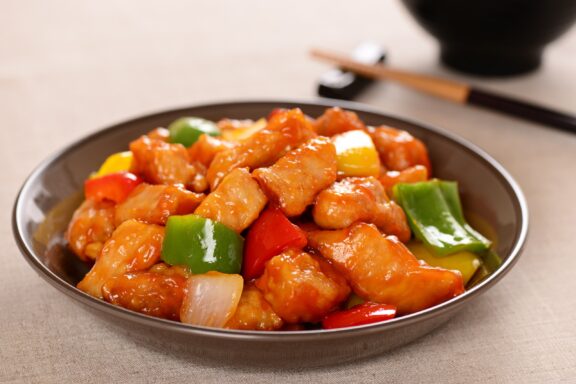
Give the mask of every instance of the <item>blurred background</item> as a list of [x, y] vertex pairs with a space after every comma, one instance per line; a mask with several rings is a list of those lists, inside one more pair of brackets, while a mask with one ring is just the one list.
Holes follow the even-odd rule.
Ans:
[[[2, 0], [0, 17], [0, 115], [9, 117], [33, 134], [46, 135], [46, 145], [52, 149], [62, 145], [60, 137], [55, 144], [48, 133], [53, 126], [68, 125], [71, 140], [110, 123], [143, 113], [201, 102], [243, 98], [290, 97], [315, 97], [317, 79], [328, 67], [309, 58], [308, 49], [318, 47], [348, 53], [360, 42], [375, 41], [388, 49], [387, 63], [395, 67], [479, 83], [488, 88], [497, 86], [500, 91], [571, 111], [576, 110], [576, 100], [573, 96], [576, 77], [567, 78], [556, 74], [576, 73], [576, 33], [570, 31], [547, 49], [544, 65], [538, 71], [514, 78], [480, 79], [470, 78], [449, 70], [439, 64], [437, 42], [419, 27], [399, 1], [378, 1], [374, 0], [289, 2], [281, 4], [264, 0], [226, 1], [138, 1], [18, 0]], [[441, 101], [389, 84], [379, 84], [358, 98], [396, 114], [422, 119], [456, 130], [448, 116], [470, 113], [467, 109]], [[543, 96], [542, 83], [555, 92], [554, 100]], [[46, 154], [52, 150], [31, 148], [33, 152]], [[570, 55], [572, 60], [562, 60], [563, 55]]]

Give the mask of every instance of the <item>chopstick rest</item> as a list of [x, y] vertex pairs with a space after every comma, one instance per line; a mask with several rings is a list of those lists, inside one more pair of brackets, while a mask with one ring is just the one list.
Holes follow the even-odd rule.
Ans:
[[[376, 80], [349, 71], [336, 68], [323, 73], [319, 79], [317, 92], [320, 96], [337, 99], [350, 100], [354, 99], [370, 85]], [[351, 57], [355, 60], [364, 64], [372, 65], [384, 62], [386, 55], [386, 51], [379, 45], [368, 41], [357, 46], [352, 53]]]

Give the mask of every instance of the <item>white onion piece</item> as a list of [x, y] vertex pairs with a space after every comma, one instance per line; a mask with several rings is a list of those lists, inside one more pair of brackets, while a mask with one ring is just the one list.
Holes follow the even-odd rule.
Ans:
[[226, 274], [214, 271], [211, 271], [205, 274], [195, 275], [188, 278], [186, 286], [187, 290], [185, 294], [180, 312], [180, 318], [182, 322], [195, 325], [213, 327], [223, 327], [235, 312], [243, 289], [243, 277], [237, 274]]

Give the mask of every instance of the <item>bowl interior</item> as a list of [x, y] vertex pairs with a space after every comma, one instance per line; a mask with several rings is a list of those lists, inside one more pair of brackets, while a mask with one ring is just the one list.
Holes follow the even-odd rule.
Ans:
[[[158, 126], [165, 126], [176, 118], [187, 115], [216, 120], [225, 117], [244, 119], [266, 116], [274, 107], [300, 107], [311, 116], [319, 116], [329, 104], [321, 102], [315, 103], [268, 101], [215, 104], [182, 109], [156, 114], [128, 121], [96, 133], [70, 146], [43, 162], [30, 176], [23, 187], [15, 205], [13, 226], [16, 238], [26, 258], [44, 278], [70, 288], [68, 293], [79, 298], [86, 295], [73, 287], [87, 273], [88, 267], [67, 250], [63, 241], [63, 234], [72, 212], [81, 203], [83, 182], [90, 173], [96, 169], [109, 154], [127, 149], [130, 141]], [[492, 226], [498, 238], [497, 251], [505, 260], [501, 270], [509, 268], [520, 250], [526, 234], [527, 216], [524, 200], [520, 191], [512, 179], [495, 161], [471, 144], [440, 130], [379, 113], [351, 103], [337, 103], [348, 109], [356, 111], [368, 125], [388, 125], [406, 130], [423, 140], [428, 145], [435, 177], [459, 181], [465, 211], [478, 214]], [[480, 290], [499, 274], [500, 270], [484, 282], [473, 289]], [[98, 306], [107, 306], [106, 311], [122, 311], [104, 302], [97, 302]]]

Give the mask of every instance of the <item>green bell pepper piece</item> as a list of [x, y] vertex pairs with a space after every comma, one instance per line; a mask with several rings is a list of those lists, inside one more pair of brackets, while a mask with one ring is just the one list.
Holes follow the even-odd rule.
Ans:
[[168, 140], [172, 143], [179, 143], [187, 147], [189, 147], [197, 141], [202, 134], [207, 134], [212, 136], [216, 136], [220, 135], [220, 130], [214, 122], [196, 117], [182, 117], [171, 123], [168, 127], [170, 135]]
[[403, 208], [416, 238], [422, 241], [426, 247], [439, 256], [443, 256], [462, 251], [481, 252], [485, 251], [490, 247], [491, 242], [475, 230], [465, 221], [458, 192], [458, 186], [456, 182], [443, 181], [435, 179], [430, 181], [407, 184], [401, 183], [394, 186], [393, 191], [395, 199]]
[[210, 271], [217, 271], [232, 274], [239, 274], [242, 266], [243, 245], [244, 239], [233, 230], [218, 222], [191, 214], [180, 216], [170, 216], [166, 224], [165, 236], [162, 248], [162, 260], [171, 265], [187, 265], [194, 274], [201, 274]]

